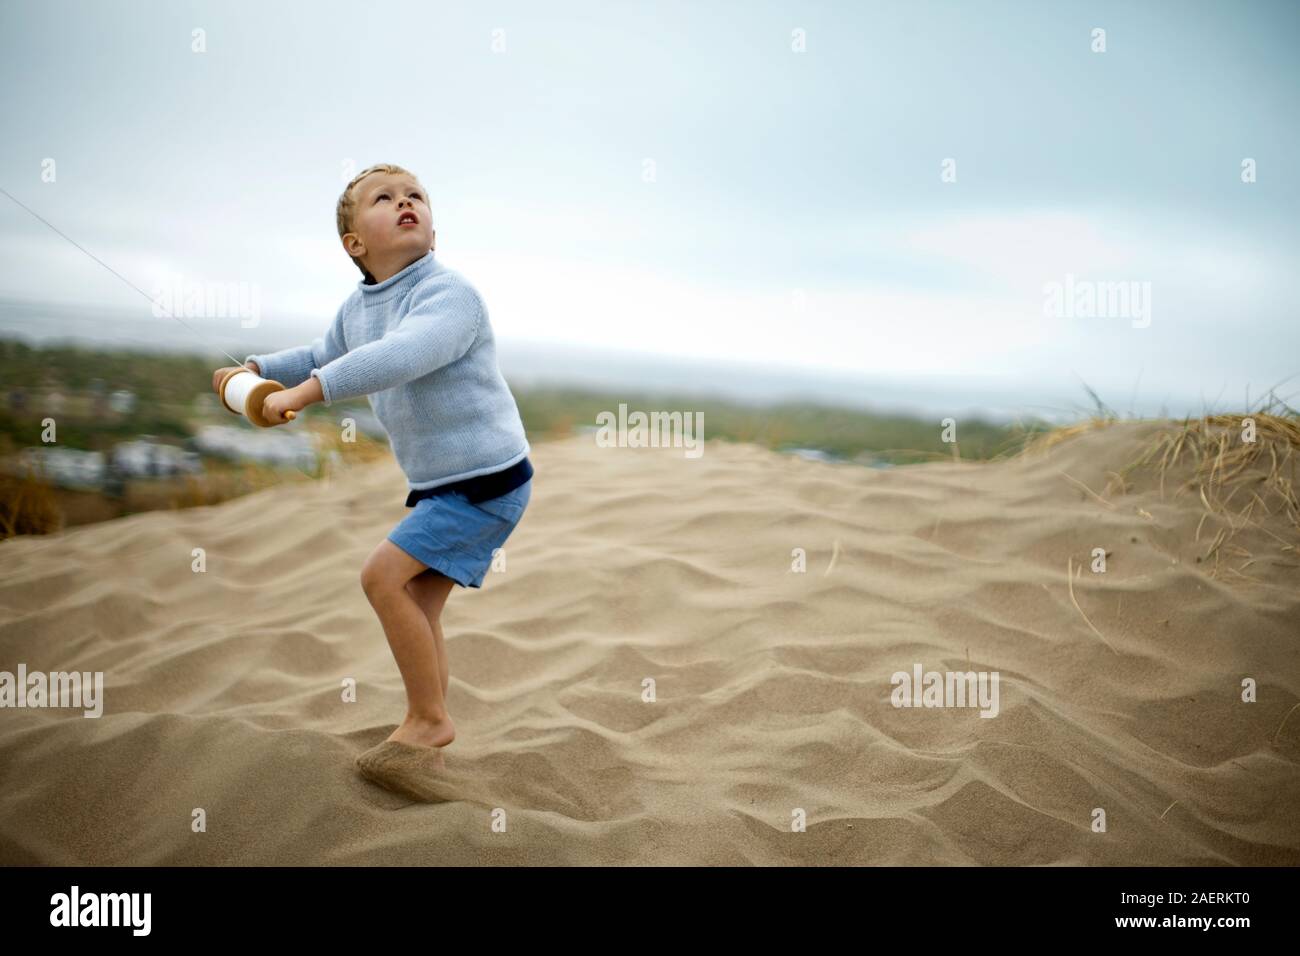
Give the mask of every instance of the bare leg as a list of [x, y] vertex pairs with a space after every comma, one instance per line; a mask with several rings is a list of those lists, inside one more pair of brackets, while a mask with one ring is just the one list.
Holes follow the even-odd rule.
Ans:
[[444, 699], [447, 695], [449, 684], [449, 659], [445, 648], [444, 637], [440, 622], [441, 612], [455, 582], [433, 569], [428, 569], [407, 582], [406, 587], [424, 612], [433, 633], [440, 671], [440, 678]]
[[443, 747], [454, 741], [455, 729], [447, 711], [440, 657], [445, 657], [424, 609], [405, 585], [426, 570], [426, 566], [386, 539], [368, 557], [361, 572], [362, 586], [381, 623], [402, 676], [408, 699], [407, 717], [387, 740], [425, 747]]

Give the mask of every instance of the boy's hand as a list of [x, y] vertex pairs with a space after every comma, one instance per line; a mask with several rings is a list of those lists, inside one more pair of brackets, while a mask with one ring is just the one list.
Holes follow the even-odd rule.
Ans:
[[260, 369], [255, 361], [251, 361], [242, 366], [231, 366], [218, 369], [214, 372], [212, 383], [214, 392], [220, 393], [220, 385], [223, 378], [232, 371], [238, 368], [247, 368], [260, 376]]
[[263, 415], [274, 424], [283, 424], [290, 420], [284, 416], [286, 412], [298, 412], [309, 405], [324, 400], [318, 377], [310, 377], [300, 385], [272, 393], [265, 398], [263, 405]]

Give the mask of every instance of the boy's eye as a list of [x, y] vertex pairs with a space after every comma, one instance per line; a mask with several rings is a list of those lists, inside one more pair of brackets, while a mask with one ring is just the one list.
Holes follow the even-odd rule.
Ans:
[[419, 192], [415, 192], [411, 193], [412, 198], [421, 199], [423, 198]]
[[376, 200], [390, 198], [387, 193], [380, 193], [376, 198]]

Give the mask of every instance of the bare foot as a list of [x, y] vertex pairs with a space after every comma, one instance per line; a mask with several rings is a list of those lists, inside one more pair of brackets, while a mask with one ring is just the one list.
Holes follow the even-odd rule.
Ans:
[[432, 721], [408, 715], [401, 725], [386, 740], [393, 741], [420, 747], [442, 748], [448, 745], [455, 740], [455, 727], [449, 717], [439, 721]]
[[459, 788], [456, 781], [446, 776], [446, 769], [440, 749], [414, 746], [400, 742], [385, 741], [359, 755], [354, 763], [363, 777], [391, 791], [424, 801], [435, 802], [458, 799]]

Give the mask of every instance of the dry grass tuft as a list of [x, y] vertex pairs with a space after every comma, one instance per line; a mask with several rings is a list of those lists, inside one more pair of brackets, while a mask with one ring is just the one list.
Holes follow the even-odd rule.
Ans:
[[[1180, 421], [1132, 420], [1121, 423], [1164, 425], [1137, 459], [1118, 471], [1107, 472], [1108, 482], [1100, 494], [1064, 472], [1062, 477], [1097, 502], [1113, 509], [1109, 496], [1129, 493], [1142, 477], [1156, 481], [1161, 497], [1193, 495], [1205, 511], [1194, 538], [1203, 546], [1197, 561], [1214, 565], [1210, 575], [1218, 575], [1221, 558], [1244, 559], [1244, 564], [1226, 569], [1241, 578], [1257, 558], [1232, 540], [1245, 527], [1254, 527], [1276, 541], [1282, 551], [1292, 556], [1300, 554], [1300, 498], [1297, 494], [1300, 466], [1300, 413], [1272, 397], [1256, 411], [1238, 414], [1208, 414]], [[1122, 422], [1111, 416], [1095, 416], [1088, 420], [1027, 439], [1021, 453], [1041, 453], [1075, 436]], [[1215, 533], [1201, 537], [1206, 518], [1222, 523]], [[1138, 514], [1151, 520], [1150, 514], [1140, 509]]]
[[1118, 423], [1116, 418], [1095, 416], [1071, 425], [1053, 428], [1047, 431], [1027, 434], [1019, 453], [1024, 454], [1035, 454], [1045, 452], [1060, 443], [1079, 435]]
[[[1235, 533], [1259, 511], [1300, 533], [1300, 507], [1296, 487], [1300, 455], [1300, 417], [1293, 413], [1279, 414], [1267, 411], [1244, 415], [1215, 414], [1185, 421], [1160, 433], [1144, 453], [1125, 472], [1155, 468], [1162, 497], [1169, 492], [1169, 479], [1177, 474], [1187, 475], [1172, 488], [1175, 496], [1194, 492], [1208, 513], [1221, 516]], [[1256, 522], [1259, 526], [1293, 551], [1296, 546]], [[1230, 536], [1211, 545], [1211, 553], [1225, 543]], [[1253, 430], [1253, 441], [1245, 440]]]
[[20, 534], [46, 534], [59, 530], [62, 525], [62, 516], [50, 484], [29, 470], [22, 476], [0, 476], [0, 540]]

